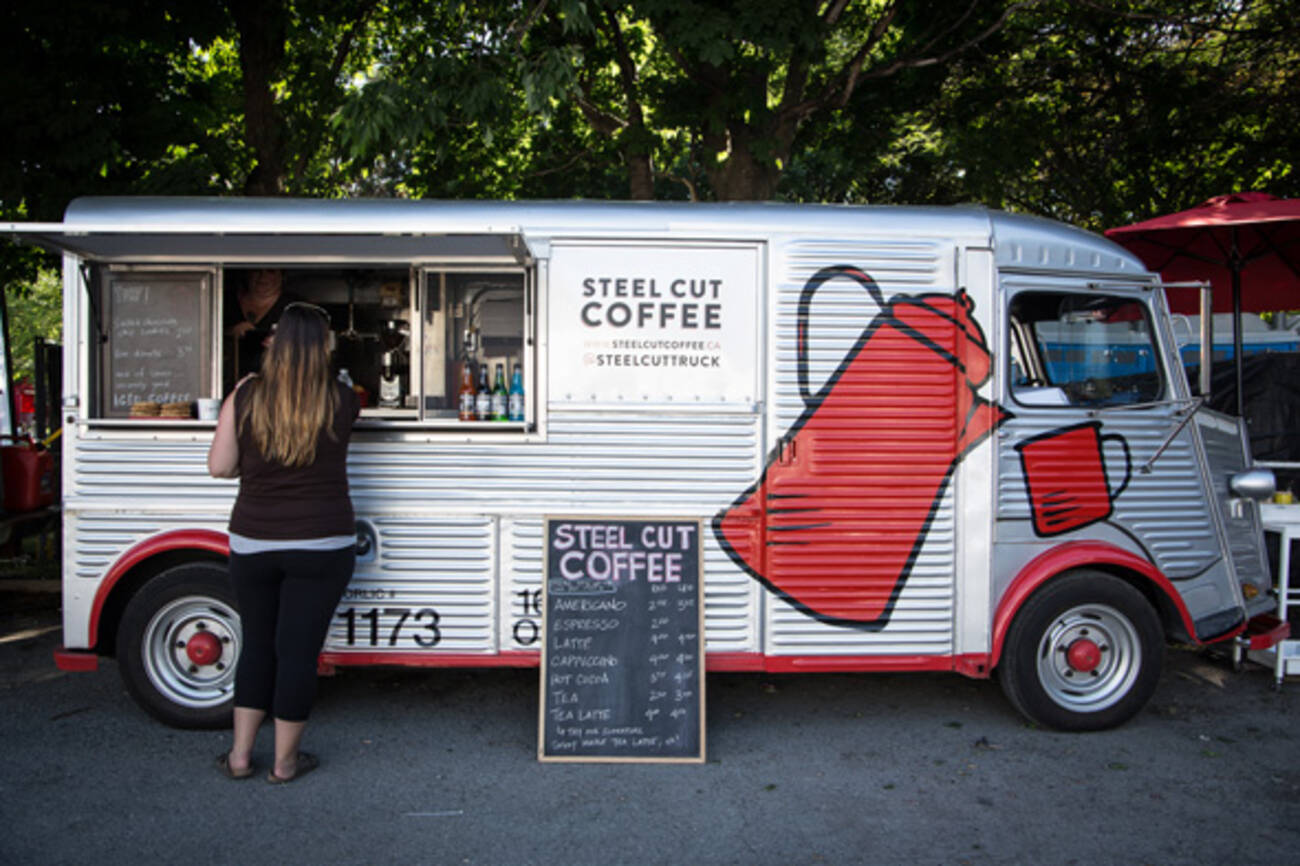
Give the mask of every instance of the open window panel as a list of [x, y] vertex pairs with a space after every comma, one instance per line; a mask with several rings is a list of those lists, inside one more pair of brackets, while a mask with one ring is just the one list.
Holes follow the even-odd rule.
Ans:
[[522, 429], [534, 424], [533, 378], [536, 364], [532, 354], [532, 272], [521, 268], [458, 268], [426, 269], [421, 274], [421, 367], [423, 420], [475, 425], [485, 429]]
[[[419, 404], [411, 374], [413, 306], [412, 275], [408, 266], [376, 267], [294, 266], [277, 267], [273, 263], [259, 266], [227, 266], [223, 271], [222, 344], [222, 394], [229, 393], [243, 376], [258, 370], [279, 314], [286, 304], [297, 301], [311, 303], [323, 309], [329, 317], [334, 346], [333, 364], [336, 375], [346, 373], [361, 401], [364, 415], [417, 419]], [[280, 297], [267, 312], [249, 297], [265, 290], [266, 282], [279, 282]]]
[[[362, 402], [362, 420], [418, 423], [431, 426], [476, 424], [486, 429], [519, 429], [532, 421], [531, 382], [534, 364], [525, 351], [531, 329], [530, 274], [524, 268], [416, 267], [397, 265], [390, 267], [278, 267], [282, 297], [287, 301], [306, 301], [326, 310], [334, 336], [334, 367], [341, 376], [344, 370]], [[241, 300], [266, 267], [228, 267], [224, 269], [223, 393], [228, 393], [240, 377], [258, 368], [270, 330]], [[512, 424], [490, 412], [465, 420], [458, 411], [462, 372], [468, 366], [477, 391], [479, 370], [486, 371], [489, 391], [500, 391], [508, 407], [513, 389], [516, 404], [524, 407]]]

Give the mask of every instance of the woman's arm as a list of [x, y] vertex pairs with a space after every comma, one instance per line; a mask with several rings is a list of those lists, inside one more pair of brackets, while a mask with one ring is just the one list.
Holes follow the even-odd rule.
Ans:
[[213, 478], [233, 478], [238, 476], [239, 453], [236, 423], [235, 397], [240, 387], [249, 377], [245, 377], [224, 401], [220, 411], [217, 425], [207, 459], [208, 471]]

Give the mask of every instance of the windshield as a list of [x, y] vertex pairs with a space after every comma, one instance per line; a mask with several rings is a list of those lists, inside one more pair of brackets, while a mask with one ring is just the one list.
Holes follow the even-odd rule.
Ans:
[[1151, 402], [1161, 399], [1163, 387], [1158, 354], [1147, 307], [1130, 298], [1089, 293], [1023, 292], [1013, 298], [1010, 313], [1012, 337], [1012, 393], [1017, 402], [1033, 405], [1106, 406]]

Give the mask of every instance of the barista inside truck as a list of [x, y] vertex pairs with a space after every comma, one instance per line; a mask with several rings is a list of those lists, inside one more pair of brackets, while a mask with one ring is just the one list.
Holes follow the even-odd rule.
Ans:
[[274, 326], [286, 306], [299, 298], [283, 288], [283, 272], [278, 269], [253, 269], [241, 276], [237, 272], [227, 271], [228, 278], [234, 285], [234, 292], [228, 294], [224, 308], [224, 332], [233, 342], [235, 381], [242, 379], [245, 375], [259, 371], [264, 348]]

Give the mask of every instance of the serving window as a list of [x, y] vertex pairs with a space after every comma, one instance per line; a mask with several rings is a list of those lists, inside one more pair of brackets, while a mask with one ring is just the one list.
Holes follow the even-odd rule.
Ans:
[[[257, 370], [283, 307], [297, 300], [324, 308], [331, 322], [334, 372], [351, 383], [362, 404], [362, 421], [491, 431], [522, 430], [534, 424], [531, 297], [532, 273], [524, 267], [317, 266], [271, 263], [192, 269], [100, 268], [90, 291], [92, 328], [100, 334], [94, 379], [97, 383], [95, 418], [197, 418], [200, 400], [227, 395], [244, 375]], [[473, 410], [467, 415], [462, 404], [468, 380]]]
[[418, 418], [418, 379], [413, 382], [410, 373], [412, 318], [411, 272], [407, 267], [340, 268], [336, 267], [258, 267], [249, 268], [225, 267], [222, 315], [222, 394], [229, 393], [242, 376], [258, 371], [263, 353], [284, 306], [296, 301], [317, 305], [329, 315], [334, 347], [333, 364], [336, 374], [351, 382], [361, 401], [364, 415], [412, 419]]

